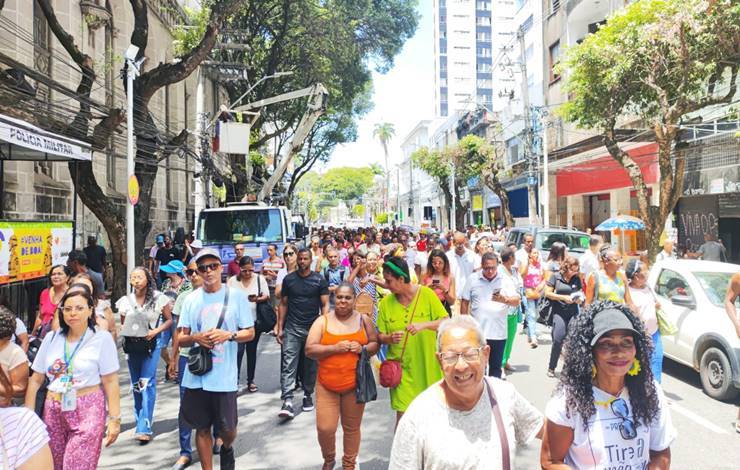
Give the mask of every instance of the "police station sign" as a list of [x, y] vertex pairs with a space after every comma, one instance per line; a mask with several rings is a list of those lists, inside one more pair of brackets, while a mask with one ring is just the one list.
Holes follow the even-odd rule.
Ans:
[[68, 159], [91, 161], [91, 153], [85, 144], [72, 139], [68, 139], [43, 130], [23, 121], [0, 115], [0, 140], [29, 149], [48, 154], [64, 157]]

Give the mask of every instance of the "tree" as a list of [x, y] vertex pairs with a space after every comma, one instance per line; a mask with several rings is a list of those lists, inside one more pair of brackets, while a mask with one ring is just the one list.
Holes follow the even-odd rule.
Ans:
[[[199, 38], [192, 48], [173, 62], [160, 64], [141, 74], [135, 82], [134, 89], [125, 91], [134, 94], [134, 132], [136, 140], [135, 171], [140, 187], [140, 198], [136, 210], [136, 254], [141, 253], [147, 236], [151, 228], [150, 211], [153, 186], [159, 168], [158, 163], [186, 144], [187, 128], [175, 136], [168, 136], [158, 129], [149, 110], [149, 102], [160, 89], [183, 80], [191, 74], [208, 55], [215, 44], [222, 24], [239, 8], [242, 2], [238, 0], [220, 0], [209, 2], [210, 10]], [[79, 102], [79, 111], [69, 129], [68, 135], [92, 143], [95, 150], [103, 149], [108, 136], [126, 119], [124, 113], [115, 109], [93, 129], [93, 133], [89, 136], [89, 124], [92, 117], [89, 101], [96, 74], [92, 58], [80, 50], [74, 37], [65, 30], [58, 20], [50, 0], [35, 0], [41, 9], [53, 34], [71, 58], [81, 68], [82, 76], [77, 91]], [[82, 201], [96, 216], [105, 228], [109, 237], [114, 265], [126, 266], [125, 233], [125, 207], [107, 196], [96, 179], [91, 162], [70, 162], [69, 168], [76, 191]], [[146, 56], [149, 39], [149, 10], [147, 0], [130, 0], [134, 21], [130, 42], [139, 48], [137, 60]], [[114, 297], [123, 295], [126, 283], [125, 270], [114, 269]]]
[[462, 190], [468, 185], [468, 180], [475, 176], [482, 176], [486, 184], [501, 198], [502, 212], [508, 226], [514, 226], [508, 207], [508, 196], [498, 179], [500, 164], [493, 147], [480, 137], [471, 134], [464, 137], [454, 145], [440, 150], [431, 150], [427, 147], [423, 147], [414, 152], [411, 157], [414, 163], [436, 180], [444, 195], [447, 207], [452, 206], [452, 194], [449, 184], [452, 166], [455, 168], [455, 201], [456, 221], [450, 221], [450, 227], [462, 227], [468, 205], [461, 201]]
[[323, 195], [333, 194], [333, 199], [345, 201], [347, 207], [352, 207], [351, 202], [359, 199], [368, 192], [373, 183], [373, 175], [371, 169], [367, 167], [362, 168], [346, 167], [329, 169], [321, 178], [318, 185], [320, 190]]
[[385, 170], [386, 184], [384, 198], [384, 209], [388, 211], [388, 202], [390, 183], [390, 174], [389, 159], [388, 144], [395, 134], [395, 129], [392, 123], [376, 123], [374, 129], [373, 134], [380, 142], [384, 152], [385, 164]]
[[[681, 122], [690, 114], [710, 106], [731, 102], [736, 93], [740, 42], [740, 4], [735, 0], [643, 0], [633, 4], [610, 18], [597, 32], [586, 37], [581, 44], [570, 49], [561, 67], [566, 79], [566, 91], [573, 98], [558, 110], [565, 119], [580, 127], [598, 130], [610, 154], [627, 172], [636, 190], [640, 216], [645, 223], [645, 232], [650, 260], [659, 252], [659, 240], [666, 220], [675, 206], [683, 190], [686, 163], [681, 145]], [[637, 162], [626, 152], [619, 147], [616, 132], [618, 121], [637, 116], [653, 132], [658, 149], [659, 183], [658, 205], [650, 204], [645, 178]]]

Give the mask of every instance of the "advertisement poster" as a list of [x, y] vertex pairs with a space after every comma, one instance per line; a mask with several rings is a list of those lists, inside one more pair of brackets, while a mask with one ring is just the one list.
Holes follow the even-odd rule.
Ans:
[[73, 222], [34, 222], [0, 221], [0, 284], [41, 278], [47, 275], [51, 266], [58, 264], [66, 264], [68, 254], [72, 250], [73, 228]]

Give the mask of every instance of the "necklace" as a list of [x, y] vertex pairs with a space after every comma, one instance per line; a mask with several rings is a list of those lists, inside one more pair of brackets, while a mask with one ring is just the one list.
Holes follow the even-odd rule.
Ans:
[[614, 396], [610, 397], [606, 400], [602, 401], [596, 400], [594, 400], [594, 404], [597, 406], [601, 406], [605, 408], [606, 409], [608, 409], [611, 404], [615, 401], [619, 399], [619, 397], [624, 389], [624, 387]]

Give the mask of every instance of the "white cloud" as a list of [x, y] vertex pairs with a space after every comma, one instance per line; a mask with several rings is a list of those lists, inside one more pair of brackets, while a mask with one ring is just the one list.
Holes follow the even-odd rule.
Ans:
[[373, 130], [376, 123], [389, 122], [395, 126], [396, 135], [389, 145], [391, 167], [401, 161], [400, 143], [419, 121], [434, 116], [434, 95], [433, 22], [432, 0], [421, 0], [419, 5], [420, 19], [419, 26], [414, 37], [407, 41], [402, 51], [395, 59], [395, 66], [385, 75], [373, 73], [374, 92], [373, 96], [374, 108], [358, 124], [358, 138], [356, 142], [339, 146], [335, 150], [326, 166], [331, 167], [349, 166], [360, 167], [375, 163], [384, 164], [384, 157], [381, 145], [373, 136]]

